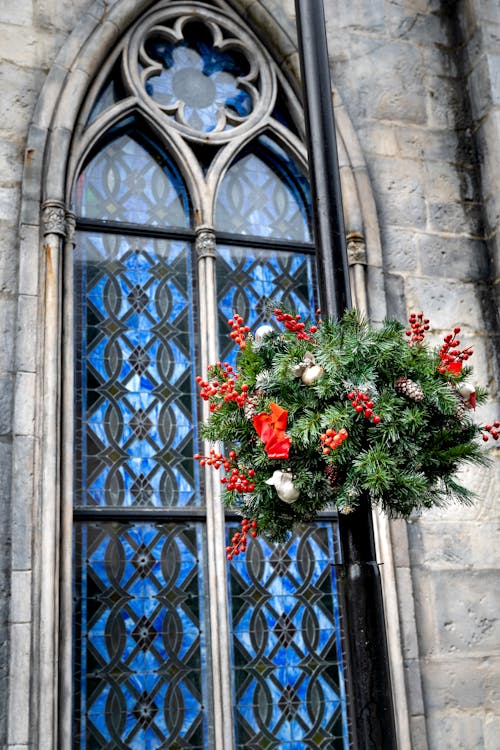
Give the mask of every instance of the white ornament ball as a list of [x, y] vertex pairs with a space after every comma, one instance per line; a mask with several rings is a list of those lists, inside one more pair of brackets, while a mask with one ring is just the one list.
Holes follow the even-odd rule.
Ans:
[[474, 386], [466, 383], [459, 384], [458, 390], [459, 394], [467, 401], [470, 399], [471, 395], [475, 394], [476, 390]]
[[286, 503], [291, 504], [297, 500], [300, 494], [299, 492], [293, 483], [293, 473], [277, 470], [273, 472], [272, 477], [266, 480], [266, 484], [275, 486], [279, 498]]
[[266, 336], [274, 332], [273, 327], [267, 324], [265, 324], [258, 327], [256, 331], [254, 337], [256, 342], [260, 342]]
[[315, 383], [322, 375], [324, 371], [320, 365], [316, 364], [306, 368], [303, 372], [301, 376], [302, 382], [306, 385], [311, 385]]

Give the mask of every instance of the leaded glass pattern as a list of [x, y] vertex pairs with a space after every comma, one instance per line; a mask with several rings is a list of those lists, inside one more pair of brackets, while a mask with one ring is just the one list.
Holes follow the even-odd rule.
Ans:
[[269, 302], [291, 308], [306, 318], [314, 315], [315, 261], [314, 256], [307, 253], [247, 247], [220, 245], [218, 249], [217, 262], [217, 286], [220, 332], [219, 336], [221, 355], [224, 359], [234, 360], [235, 351], [231, 343], [227, 344], [227, 321], [237, 311], [254, 332], [260, 324], [273, 322], [272, 312], [269, 308]]
[[[337, 558], [336, 527], [327, 521], [312, 525], [294, 535], [284, 544], [269, 545], [264, 539], [252, 540], [245, 555], [233, 559], [228, 567], [229, 584], [231, 596], [231, 621], [234, 668], [235, 716], [237, 747], [247, 750], [265, 748], [276, 750], [299, 750], [309, 749], [348, 750], [348, 733], [341, 652], [338, 601], [333, 563]], [[235, 530], [230, 528], [228, 534], [228, 540]]]
[[193, 524], [109, 523], [81, 523], [76, 528], [75, 643], [75, 709], [74, 750], [155, 750], [159, 748], [187, 747], [202, 750], [207, 747], [207, 720], [206, 647], [204, 623], [204, 561], [206, 544], [202, 526]]
[[193, 314], [195, 308], [190, 249], [185, 242], [92, 233], [79, 233], [76, 254], [75, 272], [76, 356], [76, 504], [83, 506], [185, 506], [199, 502], [197, 469], [192, 459], [196, 441], [197, 399], [194, 386], [196, 354]]
[[115, 136], [86, 167], [78, 180], [75, 197], [78, 212], [82, 217], [149, 225], [186, 227], [189, 222], [189, 206], [185, 190], [178, 170], [165, 154], [151, 144], [146, 137], [123, 133]]
[[173, 42], [167, 41], [164, 33], [163, 38], [150, 38], [145, 45], [147, 55], [154, 61], [159, 61], [162, 66], [161, 73], [148, 76], [146, 91], [171, 117], [195, 130], [207, 133], [212, 131], [230, 128], [232, 122], [240, 121], [249, 115], [253, 108], [252, 99], [242, 79], [250, 70], [250, 65], [240, 50], [229, 51], [226, 44], [224, 49], [215, 47], [208, 28], [201, 24], [187, 26], [184, 40]]
[[222, 181], [217, 197], [216, 212], [216, 228], [220, 231], [304, 242], [311, 242], [309, 219], [310, 196], [307, 181], [293, 160], [269, 138], [261, 137], [253, 148], [244, 152], [239, 160], [233, 163]]

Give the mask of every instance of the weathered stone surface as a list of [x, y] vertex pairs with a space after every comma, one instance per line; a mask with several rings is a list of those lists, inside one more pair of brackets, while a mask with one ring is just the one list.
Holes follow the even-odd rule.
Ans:
[[430, 714], [427, 721], [429, 741], [429, 746], [438, 750], [480, 750], [484, 750], [483, 725], [480, 717], [457, 712], [450, 714], [446, 713]]
[[422, 168], [418, 162], [385, 157], [372, 157], [369, 161], [369, 169], [372, 180], [380, 220], [384, 226], [391, 225], [401, 227], [411, 227], [422, 226], [426, 219], [426, 210], [423, 192], [423, 179]]
[[456, 658], [451, 657], [445, 660], [437, 659], [426, 662], [422, 670], [424, 691], [426, 695], [427, 708], [433, 711], [442, 711], [448, 709], [459, 709], [464, 710], [479, 709], [483, 706], [487, 705], [500, 708], [500, 655], [487, 658], [477, 658], [458, 654]]
[[10, 373], [9, 375], [0, 375], [0, 435], [10, 434], [12, 428], [12, 408], [13, 386], [13, 377]]
[[6, 293], [6, 295], [11, 295], [15, 294], [17, 290], [18, 250], [18, 235], [17, 228], [9, 223], [0, 221], [0, 293]]
[[[329, 42], [336, 88], [356, 130], [367, 166], [376, 198], [384, 258], [367, 271], [370, 313], [378, 321], [387, 313], [404, 322], [409, 310], [424, 308], [438, 332], [459, 323], [475, 347], [474, 371], [495, 393], [498, 377], [491, 346], [496, 326], [490, 288], [482, 279], [499, 277], [500, 184], [500, 6], [497, 0], [458, 0], [457, 4], [431, 0], [357, 0], [341, 4], [326, 3]], [[0, 560], [0, 747], [5, 747], [3, 702], [9, 700], [13, 712], [25, 709], [20, 721], [12, 723], [8, 750], [25, 750], [32, 741], [26, 704], [30, 666], [26, 646], [31, 641], [29, 600], [20, 594], [30, 586], [33, 500], [40, 476], [35, 476], [34, 395], [34, 340], [39, 324], [39, 188], [47, 162], [43, 160], [47, 127], [58, 126], [62, 146], [71, 138], [73, 88], [53, 123], [61, 86], [92, 26], [110, 22], [108, 41], [127, 26], [138, 3], [128, 0], [129, 19], [120, 23], [111, 17], [122, 0], [74, 0], [70, 4], [57, 0], [0, 0], [0, 86], [2, 91], [0, 205], [0, 493], [2, 519], [12, 518], [12, 529], [5, 528]], [[492, 470], [464, 472], [467, 483], [479, 491], [482, 500], [469, 510], [457, 506], [424, 514], [420, 520], [409, 524], [410, 551], [394, 546], [413, 750], [497, 750], [499, 734], [498, 614], [495, 608], [499, 562], [495, 537], [500, 516], [497, 475]], [[297, 71], [297, 55], [294, 49], [293, 0], [229, 0], [258, 29], [274, 18], [279, 25], [265, 33], [282, 49], [281, 69]], [[12, 532], [15, 594], [11, 612], [25, 630], [14, 632], [12, 647], [13, 690], [9, 697], [4, 688], [8, 647], [5, 634], [7, 581], [3, 577]], [[94, 42], [78, 71], [82, 93], [90, 80], [86, 74], [100, 67]], [[19, 402], [12, 462], [11, 427], [14, 372], [14, 343], [17, 350], [17, 391]], [[26, 132], [33, 117], [37, 127], [32, 127], [22, 208], [20, 186]], [[59, 62], [50, 74], [44, 108], [36, 108], [37, 97], [55, 56]], [[64, 177], [57, 164], [48, 176], [50, 189], [59, 190]], [[359, 182], [361, 202], [367, 201], [366, 182]], [[77, 25], [79, 30], [61, 52], [64, 42]], [[25, 224], [17, 237], [19, 209]], [[485, 409], [477, 411], [477, 419], [485, 421]], [[488, 266], [485, 237], [492, 261]]]
[[15, 298], [6, 295], [0, 297], [0, 339], [1, 343], [0, 350], [0, 372], [10, 372], [13, 368], [14, 346], [14, 330], [16, 310], [16, 302]]
[[384, 265], [387, 270], [392, 272], [409, 273], [415, 273], [418, 265], [418, 235], [412, 230], [395, 229], [390, 226], [385, 233], [384, 252]]
[[429, 277], [453, 279], [465, 281], [484, 279], [488, 277], [489, 267], [488, 249], [485, 242], [461, 237], [455, 237], [425, 234], [419, 234], [418, 239], [418, 253], [419, 267], [422, 273]]
[[[404, 42], [384, 40], [384, 53], [380, 54], [382, 40], [375, 36], [371, 38], [353, 34], [353, 47], [333, 48], [333, 55], [340, 54], [341, 58], [336, 61], [333, 71], [335, 81], [352, 117], [361, 124], [366, 118], [423, 124], [427, 121], [425, 88], [421, 54], [418, 49]], [[373, 74], [376, 70], [377, 86], [373, 86]], [[356, 79], [356, 87], [349, 85]]]
[[31, 620], [31, 586], [32, 572], [29, 570], [18, 571], [14, 570], [12, 576], [11, 602], [10, 605], [10, 621], [17, 623], [29, 623]]
[[10, 744], [19, 744], [28, 743], [30, 739], [30, 731], [29, 722], [30, 716], [29, 705], [30, 683], [30, 645], [31, 641], [30, 634], [30, 626], [27, 622], [22, 624], [13, 624], [10, 629], [10, 668], [12, 673], [16, 675], [16, 680], [11, 683], [8, 699], [9, 703], [9, 713], [11, 717], [16, 717], [16, 721], [10, 721], [8, 739]]
[[[484, 520], [480, 523], [469, 522], [464, 519], [464, 512], [462, 508], [459, 514], [461, 520], [448, 520], [450, 514], [442, 514], [441, 523], [411, 524], [410, 530], [412, 554], [414, 561], [434, 570], [444, 570], [491, 569], [500, 568], [500, 548], [497, 542], [500, 525], [498, 520], [488, 521]], [[482, 502], [479, 497], [478, 505]]]
[[0, 67], [0, 88], [2, 92], [2, 116], [0, 120], [0, 138], [13, 140], [11, 142], [21, 144], [26, 134], [36, 100], [45, 76], [43, 72], [36, 69], [22, 68], [13, 64], [4, 62]]
[[394, 3], [387, 3], [387, 24], [392, 37], [409, 40], [429, 45], [437, 44], [447, 46], [449, 39], [446, 23], [438, 13], [430, 12], [428, 8], [420, 10], [413, 7]]
[[415, 278], [408, 279], [406, 283], [407, 301], [410, 310], [424, 309], [431, 315], [434, 328], [446, 330], [455, 323], [459, 315], [461, 324], [473, 329], [482, 329], [482, 313], [474, 286], [455, 281], [451, 291], [450, 284], [437, 284], [433, 278]]

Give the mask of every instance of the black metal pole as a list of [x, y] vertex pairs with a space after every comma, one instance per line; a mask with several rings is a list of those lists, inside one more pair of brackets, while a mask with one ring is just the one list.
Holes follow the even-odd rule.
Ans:
[[309, 170], [313, 207], [313, 224], [320, 271], [319, 277], [320, 297], [322, 312], [339, 317], [351, 306], [351, 296], [343, 214], [341, 199], [340, 176], [332, 101], [330, 75], [323, 6], [322, 0], [295, 0], [306, 130], [308, 146]]
[[[383, 608], [380, 574], [376, 559], [370, 501], [366, 495], [360, 499], [359, 509], [350, 514], [339, 514], [339, 531], [342, 551], [343, 573], [340, 581], [343, 595], [352, 701], [353, 739], [357, 750], [393, 750], [397, 748]], [[303, 91], [313, 209], [313, 222], [318, 258], [320, 301], [323, 314], [339, 316], [351, 306], [351, 299], [337, 151], [324, 13], [323, 0], [295, 0], [295, 4]]]

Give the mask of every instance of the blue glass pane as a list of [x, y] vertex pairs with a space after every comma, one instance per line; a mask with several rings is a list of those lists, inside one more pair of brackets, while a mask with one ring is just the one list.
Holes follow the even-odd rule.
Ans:
[[146, 91], [171, 117], [195, 130], [203, 132], [226, 129], [234, 122], [249, 115], [253, 108], [251, 96], [243, 88], [239, 78], [247, 74], [250, 67], [240, 51], [216, 48], [208, 28], [201, 24], [191, 24], [183, 29], [184, 38], [174, 43], [161, 38], [151, 38], [146, 45], [148, 55], [163, 66], [161, 73], [152, 75], [147, 79]]
[[239, 159], [231, 166], [223, 180], [217, 197], [216, 210], [216, 228], [221, 231], [258, 236], [307, 242], [311, 242], [311, 233], [309, 224], [310, 208], [310, 196], [308, 183], [291, 158], [268, 138], [261, 137], [253, 149], [244, 151]]
[[75, 541], [76, 572], [75, 597], [75, 709], [74, 750], [154, 750], [160, 748], [186, 747], [203, 750], [207, 747], [207, 681], [203, 578], [205, 551], [205, 539], [200, 525], [125, 523], [84, 523], [77, 526]]
[[189, 225], [189, 206], [184, 186], [178, 170], [166, 156], [148, 145], [145, 137], [141, 141], [131, 134], [117, 136], [93, 158], [80, 175], [76, 188], [75, 199], [77, 213], [82, 217], [151, 225], [185, 227]]
[[[337, 551], [336, 528], [329, 523], [318, 523], [291, 537], [286, 544], [273, 545], [260, 538], [250, 543], [244, 556], [233, 559], [228, 567], [229, 584], [231, 595], [231, 624], [234, 667], [235, 719], [238, 748], [279, 748], [283, 750], [315, 749], [348, 750], [348, 734], [343, 670], [341, 652], [338, 598], [333, 564]], [[236, 529], [228, 528], [228, 541]]]
[[217, 294], [219, 314], [219, 340], [220, 356], [224, 359], [233, 359], [235, 350], [228, 336], [227, 320], [237, 311], [254, 332], [262, 324], [275, 324], [270, 303], [286, 306], [301, 314], [304, 318], [313, 317], [316, 306], [314, 294], [315, 282], [315, 257], [304, 253], [278, 250], [266, 250], [246, 247], [222, 246], [217, 247], [218, 254], [216, 262], [217, 282]]
[[194, 387], [196, 373], [193, 319], [195, 310], [190, 251], [184, 242], [125, 237], [108, 234], [80, 233], [75, 258], [76, 422], [75, 450], [76, 480], [76, 505], [151, 506], [184, 506], [199, 502], [198, 485], [198, 467], [191, 457], [195, 451], [198, 396]]

